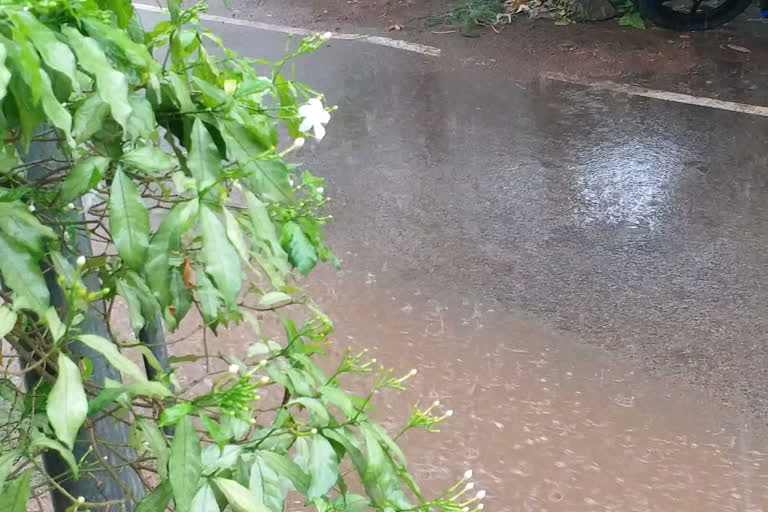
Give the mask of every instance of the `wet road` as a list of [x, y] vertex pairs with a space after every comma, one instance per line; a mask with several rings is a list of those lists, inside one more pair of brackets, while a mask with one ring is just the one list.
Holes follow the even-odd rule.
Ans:
[[[417, 473], [437, 486], [472, 465], [495, 510], [567, 511], [768, 511], [768, 467], [760, 424], [768, 413], [766, 282], [768, 224], [766, 154], [768, 119], [598, 92], [583, 87], [541, 82], [522, 86], [512, 83], [514, 65], [507, 76], [445, 57], [434, 59], [358, 43], [334, 42], [298, 67], [298, 76], [325, 92], [330, 103], [339, 105], [324, 144], [304, 153], [316, 173], [327, 176], [335, 220], [328, 235], [345, 264], [343, 272], [321, 269], [313, 279], [319, 300], [337, 321], [341, 345], [369, 346], [378, 359], [402, 368], [419, 367], [418, 390], [455, 408], [456, 416], [434, 449], [426, 449], [423, 437], [408, 440]], [[248, 56], [275, 57], [283, 50], [282, 35], [210, 23], [232, 46]], [[393, 424], [408, 411], [400, 398], [379, 412]]]

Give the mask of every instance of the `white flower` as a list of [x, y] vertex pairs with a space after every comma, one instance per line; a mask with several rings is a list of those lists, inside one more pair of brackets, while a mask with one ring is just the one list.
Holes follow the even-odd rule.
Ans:
[[228, 368], [229, 373], [236, 375], [239, 373], [239, 366], [236, 364], [231, 364]]
[[34, 205], [35, 204], [30, 203], [28, 206], [28, 211], [31, 212], [35, 212], [36, 208]]
[[76, 263], [76, 264], [78, 267], [82, 267], [85, 265], [86, 261], [86, 260], [85, 256], [81, 255], [77, 258]]
[[328, 124], [330, 120], [330, 114], [324, 108], [320, 99], [316, 98], [311, 98], [306, 105], [299, 106], [298, 113], [302, 120], [298, 130], [303, 132], [307, 132], [312, 129], [317, 140], [322, 140], [326, 132], [324, 125]]
[[468, 479], [472, 478], [473, 474], [473, 472], [470, 468], [470, 470], [465, 471], [464, 475], [464, 479]]

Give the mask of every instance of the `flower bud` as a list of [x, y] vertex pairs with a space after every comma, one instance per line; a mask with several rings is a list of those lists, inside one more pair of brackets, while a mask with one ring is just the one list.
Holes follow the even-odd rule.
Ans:
[[318, 432], [316, 428], [312, 428], [310, 432], [312, 433], [310, 434], [317, 434]]
[[453, 410], [449, 410], [445, 412], [445, 416], [447, 417], [451, 417], [453, 414]]
[[295, 139], [293, 143], [294, 148], [298, 149], [304, 146], [305, 142], [305, 138], [301, 137], [299, 137]]
[[415, 376], [417, 373], [417, 369], [413, 368], [414, 369], [411, 369], [408, 375], [409, 376]]
[[436, 400], [432, 403], [432, 407], [438, 407], [440, 405], [440, 401], [438, 400]]
[[326, 32], [321, 35], [321, 39], [325, 41], [326, 41], [332, 38], [332, 33], [330, 32]]
[[464, 475], [464, 479], [468, 479], [472, 478], [473, 472], [470, 468], [469, 470], [465, 471]]
[[30, 203], [27, 208], [29, 212], [35, 212], [36, 210], [36, 208], [34, 204], [32, 203]]
[[77, 501], [78, 504], [82, 504], [85, 503], [85, 498], [83, 496], [79, 496], [76, 501]]
[[270, 379], [268, 376], [263, 376], [260, 378], [260, 382], [263, 384], [265, 384], [269, 383]]
[[477, 499], [482, 499], [486, 496], [486, 492], [485, 490], [482, 490], [478, 491], [475, 497]]
[[79, 267], [83, 267], [85, 265], [86, 261], [86, 259], [84, 255], [80, 255], [77, 259], [76, 261], [76, 265]]
[[228, 372], [234, 375], [237, 375], [239, 372], [239, 366], [236, 364], [231, 364], [228, 368]]
[[474, 487], [474, 482], [470, 482], [466, 484], [464, 490], [467, 491], [472, 490]]

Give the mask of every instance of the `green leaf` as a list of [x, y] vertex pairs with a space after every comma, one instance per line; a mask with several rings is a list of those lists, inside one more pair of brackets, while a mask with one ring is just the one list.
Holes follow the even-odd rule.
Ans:
[[221, 158], [212, 137], [201, 120], [196, 118], [193, 125], [190, 140], [190, 146], [187, 164], [191, 172], [197, 183], [197, 189], [200, 191], [206, 190], [218, 181], [221, 173]]
[[89, 139], [103, 128], [108, 116], [110, 112], [110, 106], [97, 94], [91, 94], [77, 109], [74, 115], [73, 128], [72, 133], [76, 141], [83, 142]]
[[80, 197], [98, 184], [108, 167], [110, 162], [108, 158], [100, 156], [89, 156], [79, 160], [72, 168], [61, 186], [59, 200], [61, 204], [66, 204]]
[[283, 248], [287, 253], [290, 261], [303, 275], [307, 275], [317, 262], [317, 253], [316, 249], [309, 239], [304, 233], [299, 225], [291, 220], [283, 225], [281, 236], [281, 244]]
[[275, 287], [280, 287], [284, 284], [282, 277], [291, 271], [287, 255], [280, 245], [275, 225], [270, 218], [266, 205], [251, 192], [246, 190], [244, 194], [248, 205], [248, 213], [251, 222], [250, 227], [254, 243], [258, 251], [256, 255], [258, 263], [264, 267]]
[[140, 418], [135, 422], [143, 439], [147, 444], [148, 449], [157, 459], [156, 467], [161, 478], [165, 480], [168, 478], [169, 455], [170, 455], [168, 446], [164, 435], [154, 423], [153, 423]]
[[203, 239], [202, 258], [205, 265], [205, 270], [211, 278], [227, 303], [231, 305], [235, 305], [242, 283], [243, 277], [239, 255], [227, 238], [224, 227], [212, 209], [203, 204], [200, 208], [199, 219]]
[[257, 77], [256, 79], [246, 80], [240, 83], [235, 94], [236, 97], [249, 96], [249, 95], [262, 93], [272, 88], [272, 83], [267, 77]]
[[88, 401], [82, 383], [81, 375], [77, 366], [64, 353], [59, 353], [58, 361], [58, 376], [49, 395], [46, 408], [48, 418], [58, 439], [72, 450], [77, 434], [87, 415], [88, 407]]
[[146, 324], [145, 319], [153, 323], [160, 313], [160, 306], [146, 283], [139, 275], [132, 271], [127, 271], [124, 277], [117, 279], [117, 293], [127, 301], [132, 327], [137, 334]]
[[218, 321], [218, 310], [220, 303], [218, 292], [205, 272], [199, 267], [196, 273], [196, 293], [202, 316], [207, 325], [212, 326]]
[[41, 451], [40, 449], [45, 448], [57, 451], [69, 466], [74, 478], [79, 478], [79, 469], [75, 458], [72, 451], [59, 442], [39, 434], [35, 436], [29, 446], [30, 451], [33, 453], [37, 453]]
[[79, 65], [88, 72], [95, 76], [98, 93], [105, 103], [109, 105], [113, 118], [125, 129], [131, 112], [131, 108], [128, 98], [128, 80], [124, 74], [112, 68], [104, 53], [96, 40], [84, 36], [77, 30], [68, 26], [63, 26], [61, 30], [68, 40], [77, 57]]
[[331, 422], [331, 417], [327, 409], [319, 400], [308, 397], [299, 397], [290, 401], [288, 405], [297, 404], [304, 406], [310, 413], [310, 421], [313, 427], [327, 427]]
[[263, 295], [258, 304], [259, 309], [276, 309], [287, 305], [293, 303], [293, 298], [289, 295], [282, 292], [272, 291]]
[[162, 221], [156, 233], [152, 236], [147, 254], [146, 271], [148, 285], [162, 308], [166, 308], [172, 301], [171, 289], [171, 272], [169, 264], [169, 254], [180, 246], [180, 236], [183, 231], [186, 218], [196, 214], [198, 208], [196, 199], [189, 202], [178, 204], [172, 208]]
[[348, 427], [342, 427], [334, 429], [324, 429], [323, 434], [329, 439], [335, 441], [340, 444], [349, 455], [354, 466], [361, 476], [365, 473], [367, 464], [362, 452], [362, 446], [359, 439], [353, 431]]
[[367, 424], [361, 423], [359, 427], [365, 441], [367, 456], [367, 463], [362, 478], [367, 494], [374, 506], [382, 508], [391, 507], [398, 509], [410, 509], [411, 505], [406, 498], [401, 486], [397, 470], [391, 458], [382, 447], [376, 434], [371, 430]]
[[206, 482], [197, 492], [192, 502], [190, 512], [220, 512], [220, 508], [216, 499], [216, 496], [213, 489], [210, 484]]
[[126, 31], [116, 28], [93, 18], [86, 18], [85, 25], [89, 34], [106, 48], [113, 54], [121, 54], [133, 67], [143, 71], [150, 70], [155, 70], [160, 67], [154, 60], [143, 44], [139, 44], [135, 42], [127, 35]]
[[45, 244], [47, 240], [51, 240], [56, 238], [56, 233], [49, 227], [42, 224], [27, 208], [22, 202], [18, 201], [12, 202], [0, 202], [0, 230], [15, 242], [22, 246], [36, 256], [39, 257], [45, 252]]
[[51, 124], [62, 131], [72, 146], [74, 146], [74, 141], [71, 137], [72, 123], [72, 117], [66, 108], [59, 102], [54, 93], [50, 79], [46, 73], [40, 72], [41, 84], [41, 101], [43, 110]]
[[277, 90], [278, 96], [280, 103], [280, 116], [286, 119], [286, 126], [292, 138], [299, 137], [301, 133], [298, 128], [300, 124], [297, 114], [297, 101], [292, 84], [283, 77], [280, 73], [276, 73], [274, 77], [274, 84]]
[[26, 504], [30, 497], [30, 489], [31, 469], [23, 472], [20, 476], [8, 484], [7, 489], [0, 494], [0, 509], [4, 512], [26, 512]]
[[14, 304], [17, 309], [26, 309], [44, 315], [49, 305], [50, 296], [40, 268], [35, 258], [24, 248], [6, 234], [0, 231], [0, 270], [5, 285], [14, 291]]
[[109, 362], [114, 367], [121, 372], [123, 376], [129, 377], [137, 381], [147, 381], [145, 373], [134, 363], [120, 353], [116, 345], [110, 341], [100, 336], [87, 334], [83, 334], [75, 337], [92, 349], [102, 354]]
[[228, 238], [237, 251], [243, 261], [247, 263], [249, 260], [249, 250], [237, 220], [226, 207], [223, 210], [225, 219], [226, 233]]
[[114, 177], [111, 190], [109, 207], [110, 215], [110, 228], [111, 234], [120, 256], [127, 265], [136, 270], [140, 270], [144, 263], [149, 243], [149, 215], [145, 205], [134, 182], [119, 168]]
[[387, 431], [380, 425], [376, 423], [370, 422], [367, 425], [374, 433], [379, 440], [381, 444], [389, 450], [390, 454], [394, 454], [399, 460], [401, 465], [406, 466], [407, 462], [406, 458], [401, 448], [397, 444], [389, 435]]
[[257, 456], [251, 468], [249, 483], [249, 487], [257, 503], [263, 504], [270, 512], [282, 512], [288, 488], [283, 482], [284, 479], [268, 465], [262, 457]]
[[99, 412], [107, 406], [111, 404], [121, 395], [127, 391], [124, 387], [119, 387], [117, 388], [104, 388], [92, 399], [88, 403], [88, 409], [87, 414], [92, 415]]
[[6, 305], [0, 306], [0, 339], [6, 335], [13, 329], [16, 323], [18, 316], [16, 312]]
[[226, 435], [219, 424], [205, 414], [200, 414], [200, 418], [201, 422], [210, 435], [212, 440], [220, 447], [227, 443], [231, 439], [230, 436]]
[[24, 27], [29, 38], [32, 42], [47, 66], [61, 73], [69, 79], [73, 85], [76, 83], [76, 71], [75, 58], [68, 46], [57, 39], [56, 35], [43, 24], [38, 21], [30, 12], [18, 10], [13, 12], [13, 18], [15, 22], [20, 24]]
[[6, 65], [7, 50], [0, 40], [0, 102], [6, 96], [7, 92], [7, 88], [11, 78], [11, 73], [8, 69]]
[[10, 451], [0, 456], [0, 494], [1, 494], [5, 485], [6, 480], [17, 458], [20, 456], [20, 452], [15, 450], [14, 451]]
[[308, 492], [311, 481], [309, 476], [294, 462], [290, 459], [282, 455], [269, 451], [257, 451], [258, 454], [271, 469], [278, 474], [283, 476], [290, 480], [297, 491], [306, 495]]
[[176, 426], [174, 439], [171, 446], [169, 464], [169, 476], [173, 492], [177, 512], [186, 512], [190, 510], [192, 502], [199, 488], [199, 483], [202, 472], [201, 449], [200, 441], [191, 419], [187, 415]]
[[160, 512], [165, 511], [173, 496], [173, 491], [169, 481], [165, 480], [150, 493], [141, 500], [136, 507], [135, 512]]
[[310, 449], [310, 457], [308, 463], [308, 469], [311, 479], [311, 483], [306, 497], [311, 500], [318, 497], [323, 496], [334, 486], [339, 477], [339, 461], [336, 453], [329, 441], [320, 434], [312, 434], [309, 441]]
[[233, 480], [222, 478], [215, 478], [214, 481], [216, 485], [226, 498], [231, 507], [233, 512], [267, 512], [263, 505], [259, 504], [249, 490], [237, 482]]
[[619, 20], [619, 25], [625, 26], [629, 26], [640, 29], [646, 29], [645, 23], [640, 13], [634, 10], [623, 15]]
[[155, 146], [148, 145], [133, 150], [124, 154], [121, 160], [126, 164], [133, 168], [138, 169], [151, 174], [159, 174], [170, 170], [176, 167], [178, 163], [175, 158]]
[[145, 96], [135, 93], [130, 93], [129, 100], [132, 110], [132, 114], [129, 118], [126, 130], [132, 141], [141, 137], [146, 139], [150, 139], [156, 128], [156, 118], [151, 104]]
[[339, 496], [332, 501], [332, 505], [334, 509], [340, 512], [365, 512], [370, 505], [370, 501], [366, 497], [355, 494], [346, 494], [342, 496]]
[[190, 414], [194, 409], [192, 402], [182, 402], [170, 407], [164, 409], [160, 416], [158, 424], [162, 427], [173, 425], [177, 423]]

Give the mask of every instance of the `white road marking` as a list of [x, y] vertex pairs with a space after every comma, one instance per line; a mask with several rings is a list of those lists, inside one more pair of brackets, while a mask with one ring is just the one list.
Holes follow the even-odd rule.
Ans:
[[597, 81], [572, 77], [557, 73], [543, 73], [543, 77], [550, 80], [568, 83], [619, 93], [693, 105], [754, 115], [768, 117], [768, 107], [721, 100], [647, 88], [608, 81]]
[[[348, 33], [332, 33], [332, 39], [358, 41], [417, 53], [438, 58], [442, 52], [439, 48], [385, 37]], [[201, 13], [198, 17], [202, 20], [210, 21], [262, 30], [303, 36], [318, 33], [311, 30], [281, 25], [239, 19]], [[168, 11], [158, 6], [134, 3], [134, 8], [145, 11], [163, 13]]]

